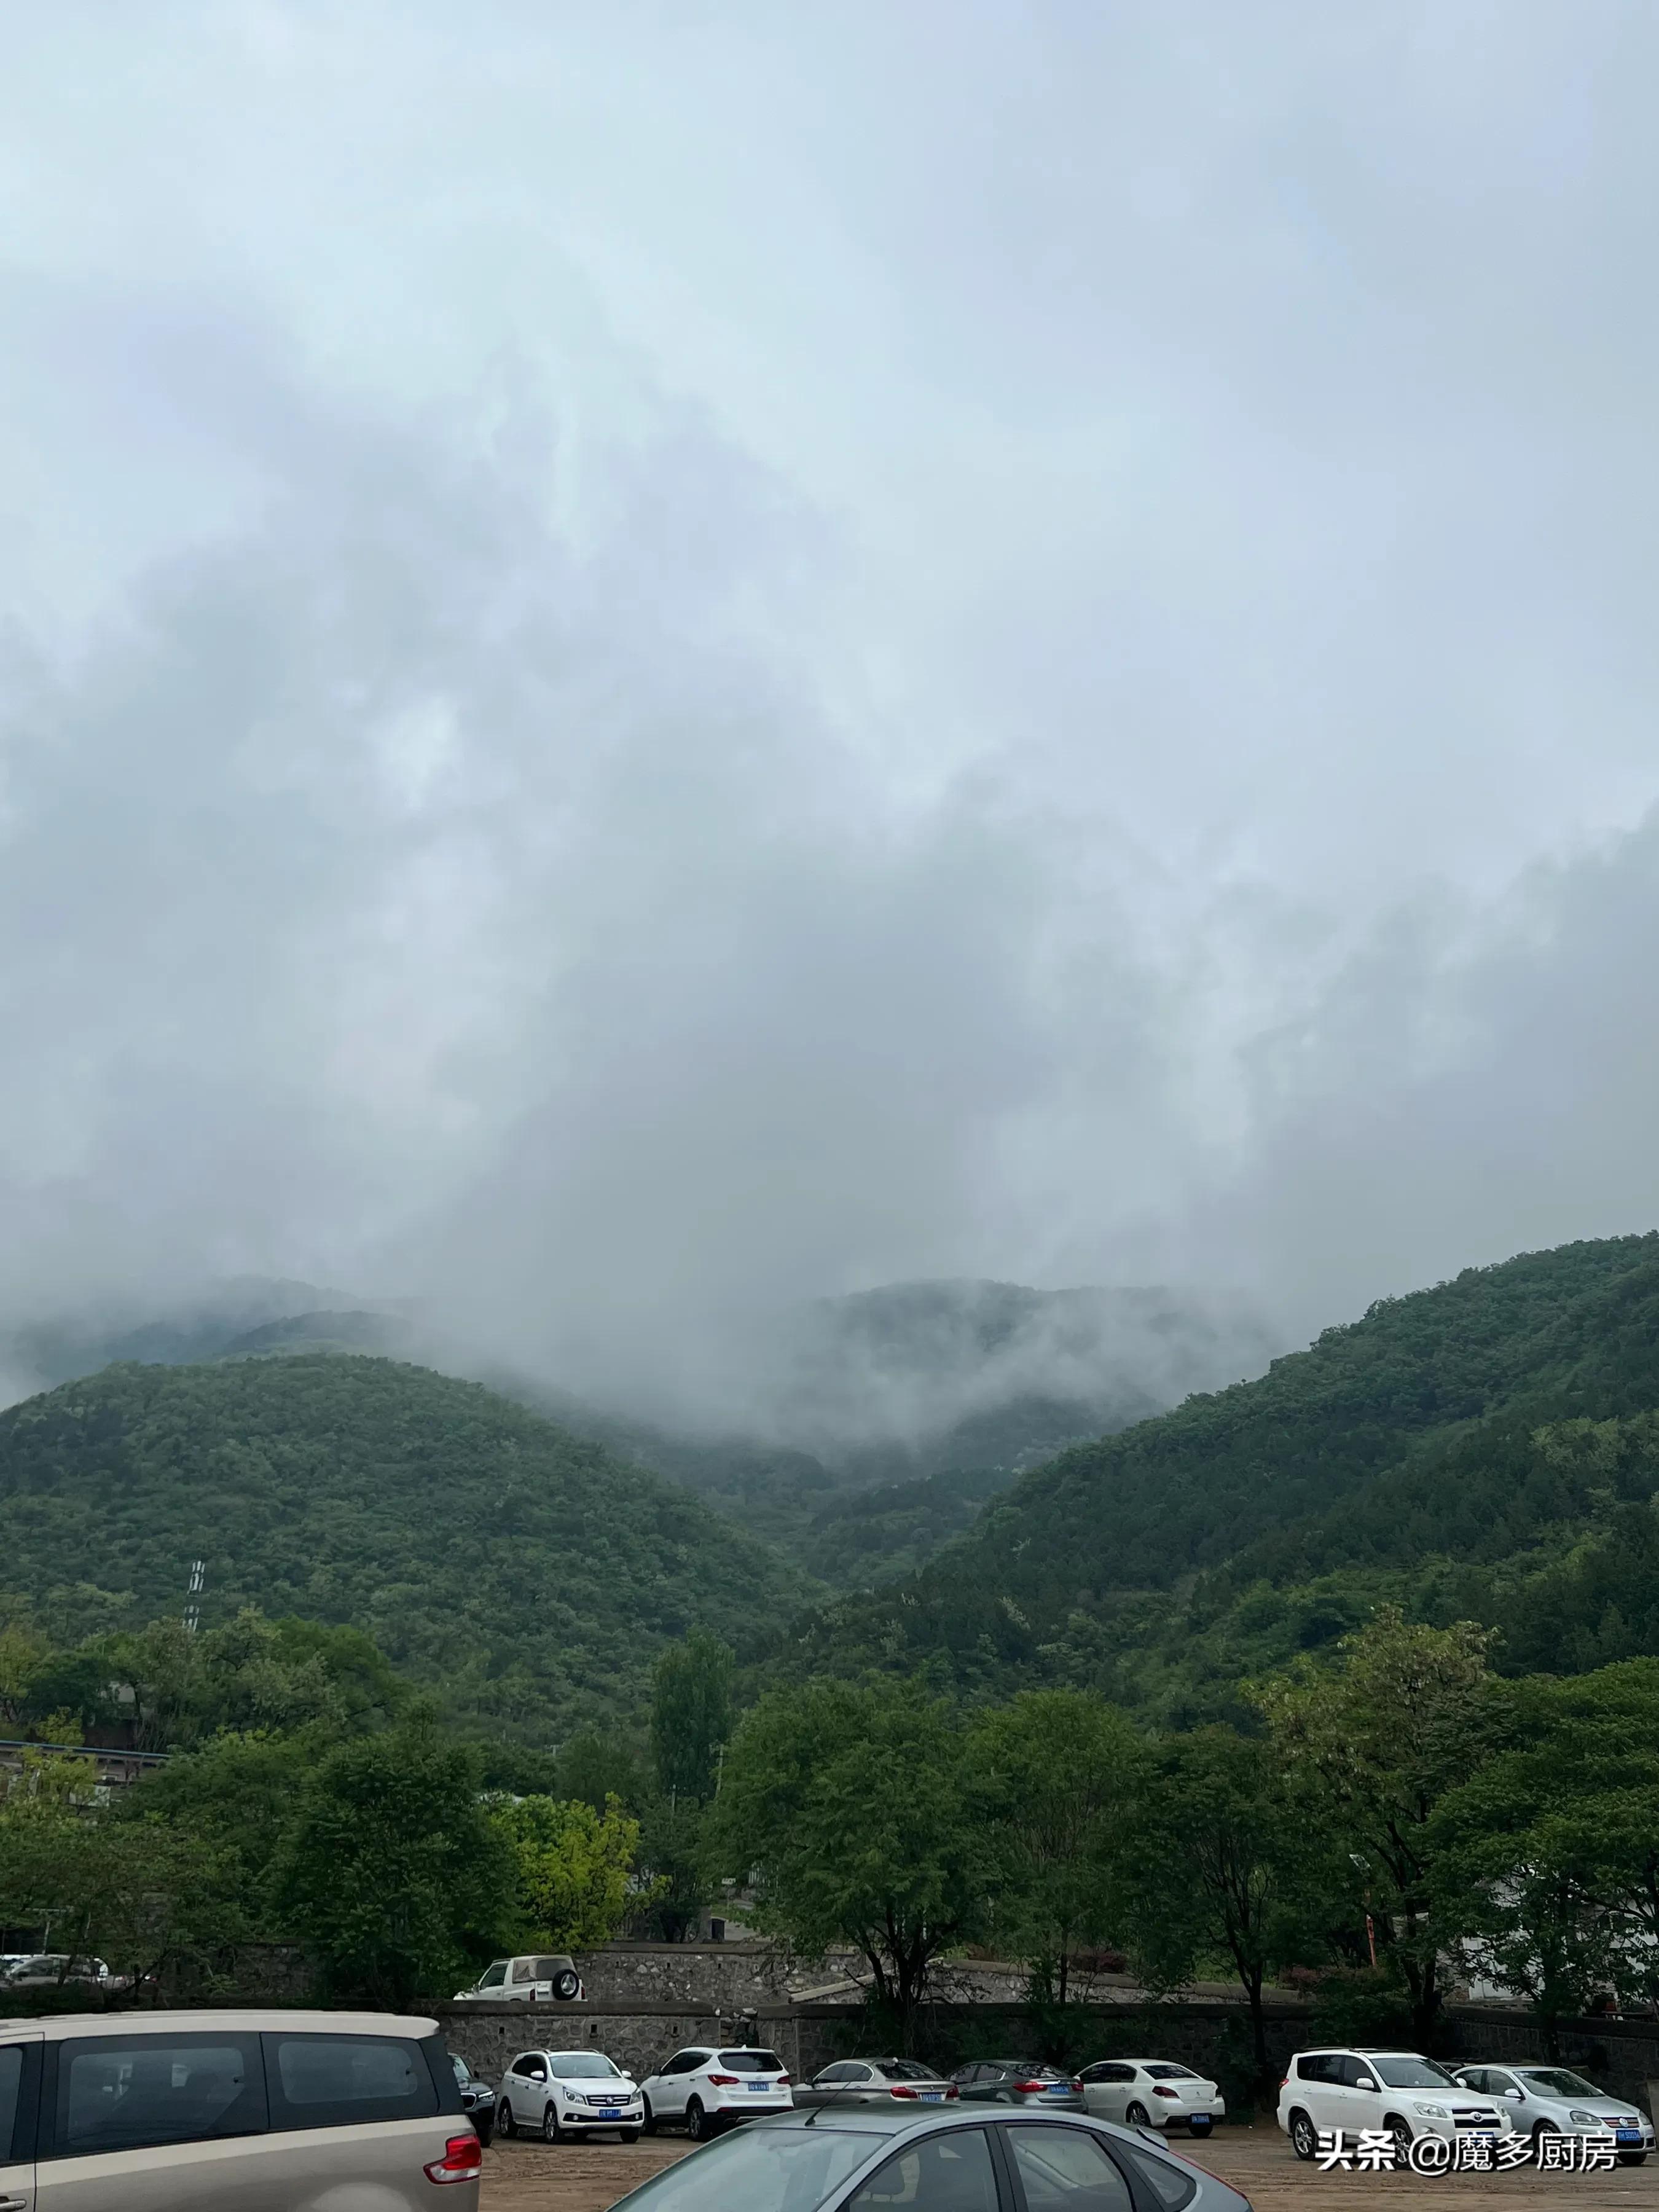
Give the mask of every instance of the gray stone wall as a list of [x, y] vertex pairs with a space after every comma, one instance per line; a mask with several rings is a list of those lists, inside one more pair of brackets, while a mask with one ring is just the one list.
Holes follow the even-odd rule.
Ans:
[[434, 2008], [450, 2049], [464, 2057], [471, 2070], [495, 2082], [518, 2053], [529, 2049], [602, 2051], [636, 2079], [643, 2079], [683, 2045], [720, 2039], [720, 2018], [705, 2011], [664, 2006], [620, 2012], [589, 2004], [509, 2004], [494, 2005], [445, 2005]]
[[[1587, 2020], [1564, 2023], [1558, 2031], [1556, 2062], [1588, 2076], [1612, 2094], [1628, 2100], [1655, 2118], [1653, 2098], [1659, 2090], [1659, 2021]], [[1522, 2010], [1471, 2007], [1460, 2008], [1452, 2014], [1454, 2057], [1461, 2063], [1551, 2063], [1542, 2027]]]
[[684, 2004], [732, 2012], [787, 1997], [789, 1958], [781, 1949], [763, 1942], [662, 1945], [618, 1943], [576, 1956], [588, 2002], [623, 2009], [640, 2005]]

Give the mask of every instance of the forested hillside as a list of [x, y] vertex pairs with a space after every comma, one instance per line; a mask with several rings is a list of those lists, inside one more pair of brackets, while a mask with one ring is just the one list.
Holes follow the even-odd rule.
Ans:
[[1533, 1254], [1372, 1308], [1360, 1322], [1326, 1331], [1309, 1351], [1279, 1359], [1261, 1380], [1192, 1400], [1172, 1413], [1059, 1456], [998, 1499], [974, 1529], [905, 1584], [831, 1609], [801, 1653], [805, 1663], [908, 1665], [946, 1657], [963, 1684], [1000, 1687], [1023, 1680], [1085, 1680], [1176, 1718], [1223, 1707], [1240, 1673], [1333, 1640], [1386, 1596], [1430, 1619], [1475, 1616], [1504, 1629], [1503, 1664], [1568, 1669], [1659, 1649], [1659, 1526], [1650, 1505], [1658, 1481], [1659, 1355], [1659, 1237], [1649, 1234]]
[[708, 1626], [748, 1652], [803, 1601], [807, 1586], [763, 1547], [708, 1511], [695, 1498], [477, 1385], [380, 1358], [319, 1353], [184, 1367], [118, 1365], [0, 1413], [0, 1580], [68, 1638], [181, 1610], [191, 1559], [207, 1561], [204, 1622], [232, 1617], [241, 1605], [366, 1629], [404, 1674], [439, 1688], [449, 1710], [550, 1741], [586, 1715], [634, 1709], [654, 1653], [694, 1626]]

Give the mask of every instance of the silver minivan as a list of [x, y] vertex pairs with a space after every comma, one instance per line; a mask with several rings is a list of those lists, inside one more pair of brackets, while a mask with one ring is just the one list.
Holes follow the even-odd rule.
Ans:
[[435, 2022], [428, 2018], [331, 2012], [219, 2010], [61, 2015], [38, 2021], [0, 2020], [0, 2212], [330, 2212], [341, 2204], [373, 2203], [385, 2212], [477, 2212], [483, 2150], [462, 2109], [458, 2078]]

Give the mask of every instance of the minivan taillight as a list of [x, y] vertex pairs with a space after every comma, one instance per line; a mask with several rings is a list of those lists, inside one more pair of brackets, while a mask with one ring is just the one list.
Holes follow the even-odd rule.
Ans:
[[443, 2159], [424, 2165], [424, 2173], [434, 2184], [458, 2183], [478, 2178], [481, 2173], [483, 2156], [482, 2145], [475, 2132], [449, 2138]]

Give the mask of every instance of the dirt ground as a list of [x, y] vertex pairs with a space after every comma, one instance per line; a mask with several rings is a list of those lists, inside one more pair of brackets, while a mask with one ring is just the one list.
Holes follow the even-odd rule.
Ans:
[[[1296, 2161], [1284, 2136], [1272, 2124], [1224, 2130], [1208, 2143], [1176, 2145], [1181, 2154], [1223, 2177], [1248, 2195], [1257, 2212], [1364, 2212], [1382, 2200], [1408, 2212], [1507, 2212], [1507, 2208], [1571, 2206], [1586, 2212], [1659, 2212], [1659, 2163], [1595, 2175], [1540, 2174], [1529, 2169], [1489, 2175], [1469, 2173], [1448, 2176], [1325, 2174]], [[683, 2140], [670, 2136], [628, 2146], [605, 2139], [580, 2147], [551, 2148], [517, 2141], [493, 2147], [486, 2154], [482, 2212], [603, 2212], [638, 2184], [688, 2151]]]

